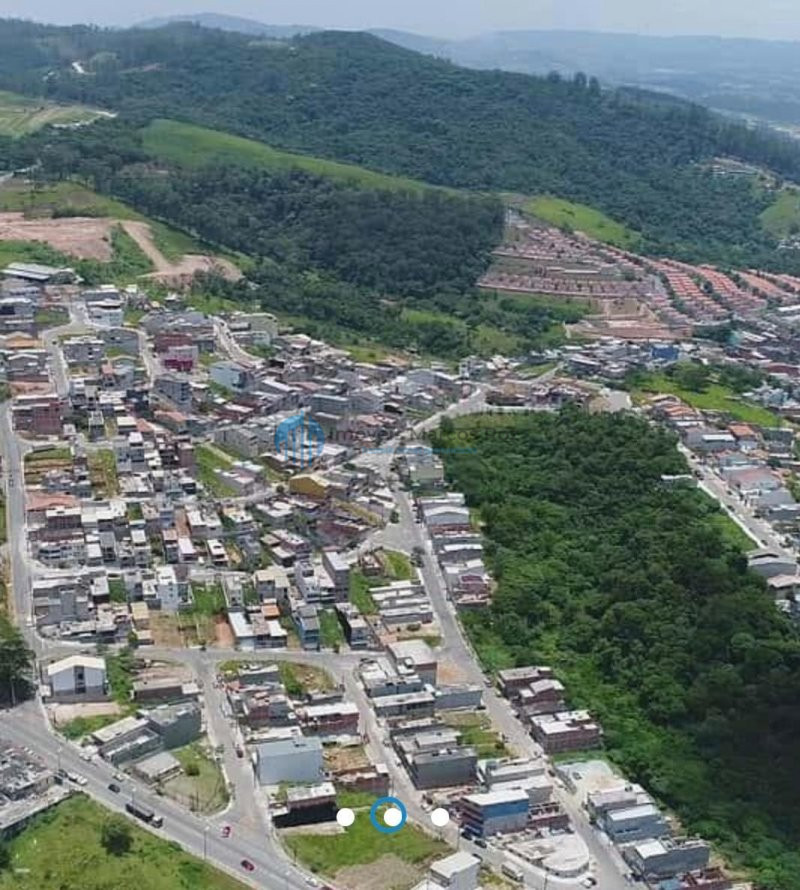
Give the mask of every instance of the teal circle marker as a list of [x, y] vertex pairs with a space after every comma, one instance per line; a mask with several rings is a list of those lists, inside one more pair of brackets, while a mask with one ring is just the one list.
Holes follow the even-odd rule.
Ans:
[[[386, 834], [393, 834], [402, 829], [407, 819], [407, 812], [403, 803], [398, 799], [394, 797], [384, 797], [375, 801], [370, 810], [370, 819], [374, 827], [380, 832]], [[382, 823], [378, 817], [378, 810], [385, 805], [393, 806], [401, 812], [401, 819], [397, 826], [389, 826]]]

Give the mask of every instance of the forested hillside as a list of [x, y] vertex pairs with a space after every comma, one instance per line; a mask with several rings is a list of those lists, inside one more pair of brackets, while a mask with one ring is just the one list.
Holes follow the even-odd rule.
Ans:
[[628, 773], [678, 812], [686, 827], [716, 841], [735, 864], [745, 864], [759, 875], [759, 886], [776, 890], [800, 887], [800, 642], [796, 628], [777, 611], [761, 579], [747, 571], [745, 558], [724, 538], [716, 505], [696, 491], [663, 486], [660, 475], [687, 471], [671, 436], [632, 417], [594, 415], [570, 409], [560, 413], [466, 419], [436, 436], [433, 444], [444, 449], [448, 476], [478, 512], [488, 538], [487, 552], [499, 586], [490, 611], [467, 616], [473, 640], [484, 661], [493, 666], [551, 663], [557, 666], [576, 705], [591, 708], [602, 720], [610, 753]]
[[[698, 163], [724, 153], [773, 167], [782, 175], [800, 178], [800, 150], [790, 141], [752, 131], [691, 105], [602, 92], [596, 81], [581, 75], [572, 80], [469, 70], [393, 46], [367, 34], [320, 33], [281, 42], [181, 25], [155, 30], [107, 31], [0, 21], [0, 87], [112, 108], [144, 123], [155, 116], [175, 117], [262, 139], [272, 145], [351, 162], [444, 185], [481, 190], [550, 193], [596, 206], [644, 235], [650, 249], [691, 257], [762, 265], [780, 261], [757, 219], [772, 197], [746, 183], [714, 178]], [[79, 59], [85, 74], [70, 66]]]
[[[209, 244], [247, 256], [248, 280], [236, 283], [209, 279], [198, 286], [231, 299], [260, 304], [287, 317], [301, 318], [307, 331], [346, 345], [366, 340], [448, 357], [500, 351], [515, 353], [559, 339], [558, 321], [575, 321], [582, 315], [577, 307], [533, 299], [484, 296], [473, 287], [502, 235], [504, 211], [498, 198], [426, 187], [423, 183], [370, 175], [370, 171], [319, 162], [315, 159], [278, 156], [260, 143], [224, 143], [226, 153], [216, 161], [213, 152], [219, 135], [213, 131], [196, 132], [198, 153], [209, 143], [208, 155], [191, 157], [189, 166], [152, 155], [154, 128], [139, 130], [132, 123], [117, 120], [75, 130], [41, 132], [24, 140], [0, 142], [0, 168], [36, 166], [37, 180], [79, 179], [101, 193], [119, 198], [145, 215], [164, 220]], [[59, 216], [84, 212], [59, 206]], [[156, 139], [155, 147], [159, 152], [165, 142]]]

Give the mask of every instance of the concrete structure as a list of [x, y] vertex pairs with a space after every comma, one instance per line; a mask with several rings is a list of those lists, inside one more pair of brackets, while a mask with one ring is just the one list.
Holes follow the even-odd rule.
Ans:
[[609, 810], [600, 822], [606, 832], [615, 843], [627, 843], [644, 839], [665, 837], [671, 832], [665, 817], [653, 803], [646, 803], [635, 806]]
[[429, 879], [439, 887], [449, 890], [474, 890], [478, 887], [480, 870], [482, 863], [478, 857], [465, 851], [459, 851], [443, 859], [432, 863], [429, 870]]
[[276, 785], [282, 782], [297, 783], [310, 783], [319, 782], [324, 776], [323, 751], [321, 741], [315, 737], [309, 738], [298, 737], [261, 743], [256, 745], [255, 758], [255, 767], [259, 783], [263, 785]]
[[465, 796], [462, 800], [462, 825], [465, 830], [478, 837], [485, 837], [500, 833], [509, 833], [523, 830], [526, 826], [529, 818], [530, 802], [527, 792], [522, 789], [510, 789], [506, 790], [484, 792]]
[[144, 712], [151, 729], [158, 734], [164, 747], [168, 749], [185, 746], [200, 737], [202, 730], [202, 710], [197, 702], [185, 702], [180, 704], [170, 705], [164, 705], [148, 711]]
[[425, 683], [435, 686], [437, 681], [437, 660], [430, 647], [423, 639], [410, 639], [389, 644], [388, 650], [398, 672], [405, 670], [417, 674]]
[[624, 851], [624, 855], [634, 872], [644, 878], [669, 878], [681, 874], [706, 868], [709, 862], [710, 850], [709, 845], [699, 839], [650, 840], [631, 846]]
[[51, 698], [57, 701], [97, 701], [108, 697], [108, 687], [105, 658], [77, 654], [49, 664], [45, 672]]
[[133, 765], [132, 772], [148, 784], [155, 784], [180, 774], [182, 768], [180, 762], [169, 752], [163, 751], [148, 757]]
[[418, 752], [411, 755], [407, 763], [410, 775], [416, 787], [422, 789], [451, 787], [471, 784], [475, 779], [477, 764], [477, 755], [474, 748], [458, 746], [452, 748]]

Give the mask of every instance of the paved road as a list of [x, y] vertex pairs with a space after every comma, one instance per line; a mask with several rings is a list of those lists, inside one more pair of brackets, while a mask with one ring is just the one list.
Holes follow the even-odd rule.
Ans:
[[797, 557], [796, 551], [786, 547], [780, 535], [764, 520], [755, 516], [750, 508], [740, 497], [731, 493], [723, 479], [684, 445], [679, 444], [678, 448], [687, 460], [691, 470], [699, 475], [699, 487], [723, 506], [730, 517], [753, 541], [753, 547], [768, 547], [776, 550], [779, 554], [793, 559]]
[[[307, 875], [289, 864], [262, 832], [254, 831], [238, 823], [232, 825], [232, 836], [226, 840], [221, 837], [221, 825], [226, 821], [224, 816], [209, 821], [194, 815], [143, 786], [126, 780], [119, 795], [107, 789], [115, 770], [99, 758], [89, 763], [80, 759], [74, 746], [59, 739], [46, 728], [41, 711], [36, 703], [30, 702], [11, 710], [0, 713], [0, 735], [37, 753], [55, 768], [59, 765], [66, 770], [85, 776], [89, 783], [82, 790], [109, 809], [124, 813], [125, 804], [132, 799], [145, 803], [164, 818], [163, 829], [150, 829], [155, 834], [176, 842], [195, 855], [207, 859], [251, 886], [268, 890], [308, 890]], [[257, 869], [251, 873], [246, 872], [241, 865], [243, 859], [249, 859]]]
[[[441, 655], [454, 665], [467, 683], [486, 685], [486, 680], [475, 655], [461, 628], [455, 608], [446, 595], [446, 587], [423, 526], [416, 522], [411, 500], [405, 492], [396, 487], [395, 491], [398, 504], [399, 522], [387, 527], [383, 536], [388, 546], [410, 553], [415, 546], [423, 547], [425, 554], [421, 571], [443, 638]], [[616, 852], [603, 843], [599, 835], [589, 824], [580, 806], [580, 802], [565, 790], [556, 786], [556, 796], [569, 815], [576, 830], [586, 843], [591, 857], [595, 862], [594, 871], [598, 881], [599, 890], [624, 890], [630, 886], [622, 874], [627, 870]], [[543, 756], [542, 750], [514, 715], [508, 702], [497, 694], [493, 688], [489, 687], [484, 690], [485, 706], [495, 726], [519, 754], [536, 759]]]

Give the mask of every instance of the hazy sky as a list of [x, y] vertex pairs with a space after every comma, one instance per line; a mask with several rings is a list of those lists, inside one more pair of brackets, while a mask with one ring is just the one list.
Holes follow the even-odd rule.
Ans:
[[153, 16], [180, 13], [214, 11], [244, 16], [275, 24], [307, 24], [344, 28], [390, 27], [443, 36], [465, 36], [492, 29], [567, 28], [662, 34], [707, 34], [800, 40], [799, 0], [658, 0], [264, 0], [116, 0], [0, 0], [0, 16], [15, 16], [60, 23], [87, 22], [118, 25], [129, 24]]

